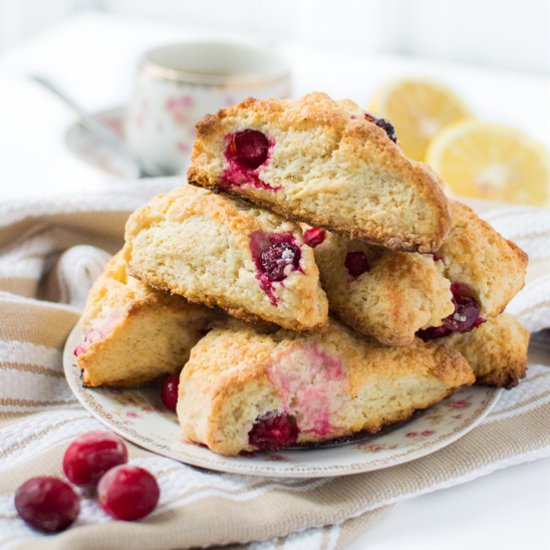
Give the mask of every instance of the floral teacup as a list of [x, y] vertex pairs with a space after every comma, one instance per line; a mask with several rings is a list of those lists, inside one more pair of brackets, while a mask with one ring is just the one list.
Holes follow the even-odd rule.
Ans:
[[134, 94], [126, 114], [125, 127], [126, 138], [130, 146], [144, 161], [152, 163], [168, 173], [181, 173], [187, 166], [194, 138], [194, 126], [206, 113], [215, 113], [218, 109], [232, 105], [249, 96], [261, 98], [282, 98], [290, 95], [290, 76], [287, 64], [275, 54], [260, 48], [229, 42], [191, 42], [155, 48], [145, 53], [140, 64]]

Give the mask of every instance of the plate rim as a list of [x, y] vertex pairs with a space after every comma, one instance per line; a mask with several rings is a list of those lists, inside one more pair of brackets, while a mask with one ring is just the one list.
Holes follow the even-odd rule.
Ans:
[[[375, 471], [403, 464], [427, 456], [444, 448], [453, 443], [474, 429], [493, 409], [503, 392], [502, 388], [483, 387], [487, 393], [480, 405], [465, 424], [454, 428], [451, 433], [442, 434], [437, 438], [426, 441], [417, 447], [405, 451], [396, 457], [373, 460], [371, 455], [363, 454], [368, 460], [345, 465], [341, 464], [333, 464], [329, 466], [307, 465], [291, 462], [277, 462], [254, 465], [252, 457], [242, 462], [225, 462], [234, 458], [218, 455], [208, 449], [203, 449], [212, 455], [212, 459], [198, 457], [191, 454], [184, 457], [173, 455], [168, 447], [140, 434], [130, 427], [119, 427], [114, 419], [110, 419], [111, 415], [97, 408], [96, 400], [92, 396], [94, 388], [85, 388], [79, 383], [78, 368], [75, 364], [73, 351], [75, 342], [82, 337], [82, 331], [78, 321], [67, 336], [63, 352], [63, 368], [66, 379], [71, 391], [83, 408], [110, 429], [132, 443], [150, 452], [193, 466], [223, 473], [280, 478], [310, 478], [337, 477]], [[323, 451], [323, 449], [307, 449], [311, 451]], [[188, 446], [195, 446], [192, 442]]]

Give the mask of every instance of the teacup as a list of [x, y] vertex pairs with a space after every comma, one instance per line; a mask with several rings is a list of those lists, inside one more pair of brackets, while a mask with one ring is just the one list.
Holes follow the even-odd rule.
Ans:
[[194, 125], [205, 115], [234, 104], [250, 96], [261, 98], [282, 98], [290, 96], [290, 74], [286, 62], [272, 52], [256, 47], [230, 42], [189, 42], [159, 47], [146, 52], [140, 62], [134, 93], [125, 117], [125, 134], [129, 145], [145, 162], [153, 164], [167, 173], [181, 173], [187, 166], [194, 138]]

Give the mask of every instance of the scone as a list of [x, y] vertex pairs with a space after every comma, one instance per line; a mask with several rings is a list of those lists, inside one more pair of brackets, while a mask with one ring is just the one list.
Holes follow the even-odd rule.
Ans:
[[457, 201], [450, 201], [452, 220], [452, 230], [436, 254], [445, 264], [445, 275], [451, 282], [468, 285], [473, 291], [481, 306], [481, 315], [492, 317], [502, 312], [510, 300], [523, 288], [528, 260], [527, 254], [511, 241], [506, 239], [485, 221], [479, 218], [471, 208]]
[[416, 409], [424, 409], [436, 403], [464, 384], [472, 384], [475, 379], [471, 369], [459, 353], [443, 345], [416, 340], [412, 346], [399, 348], [384, 346], [347, 328], [336, 321], [330, 321], [327, 330], [321, 333], [295, 333], [282, 330], [270, 334], [262, 333], [253, 327], [236, 322], [225, 328], [214, 329], [193, 348], [190, 359], [181, 373], [177, 411], [184, 437], [191, 441], [204, 444], [214, 451], [224, 455], [234, 455], [242, 451], [267, 450], [308, 442], [316, 442], [353, 434], [360, 431], [377, 432], [382, 426], [408, 419]]
[[154, 290], [129, 275], [122, 254], [118, 252], [109, 263], [90, 291], [81, 323], [85, 339], [74, 350], [78, 367], [82, 370], [82, 380], [85, 386], [103, 386], [126, 387], [136, 386], [150, 382], [164, 375], [177, 373], [188, 358], [190, 349], [206, 332], [212, 323], [221, 314], [210, 309], [188, 303], [184, 299]]
[[523, 286], [527, 261], [527, 256], [515, 245], [503, 237], [465, 205], [452, 201], [450, 205], [453, 222], [451, 231], [440, 249], [433, 254], [395, 252], [357, 240], [353, 240], [316, 228], [308, 229], [304, 235], [305, 241], [313, 247], [323, 287], [327, 293], [331, 309], [348, 325], [389, 345], [409, 345], [417, 334], [425, 339], [442, 337], [454, 332], [467, 332], [489, 318], [496, 316]]
[[318, 271], [311, 248], [304, 245], [300, 227], [270, 212], [226, 195], [220, 195], [188, 185], [158, 196], [145, 206], [132, 214], [127, 223], [125, 252], [131, 273], [151, 286], [182, 296], [190, 301], [223, 308], [232, 315], [251, 321], [264, 321], [276, 324], [288, 329], [303, 330], [324, 326], [328, 319], [328, 302], [320, 284]]
[[511, 315], [504, 313], [494, 318], [489, 320], [470, 332], [465, 334], [455, 333], [438, 341], [453, 348], [458, 351], [465, 357], [476, 376], [476, 383], [509, 388], [515, 387], [526, 374], [527, 356], [529, 340], [529, 332]]
[[397, 143], [391, 124], [366, 113], [350, 100], [334, 101], [324, 93], [311, 93], [299, 99], [275, 100], [260, 100], [252, 98], [208, 116], [197, 124], [196, 136], [188, 178], [190, 183], [214, 190], [222, 190], [245, 198], [291, 219], [344, 234], [351, 238], [358, 238], [393, 249], [429, 252], [438, 249], [450, 227], [450, 219], [446, 200], [436, 176], [427, 165], [406, 159]]
[[[416, 332], [421, 328], [441, 325], [442, 319], [454, 312], [449, 280], [445, 278], [443, 262], [435, 261], [432, 256], [415, 253], [397, 252], [370, 245], [363, 241], [347, 239], [333, 233], [324, 232], [322, 243], [314, 248], [315, 256], [320, 272], [322, 285], [327, 294], [331, 310], [346, 324], [359, 331], [372, 336], [382, 343], [399, 346], [412, 344]], [[304, 233], [309, 243], [309, 231], [315, 230], [309, 230]]]

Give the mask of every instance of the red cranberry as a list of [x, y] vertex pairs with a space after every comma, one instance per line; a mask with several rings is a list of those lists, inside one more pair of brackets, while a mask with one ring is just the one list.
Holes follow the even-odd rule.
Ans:
[[354, 252], [348, 252], [345, 259], [345, 266], [351, 276], [355, 278], [366, 272], [370, 270], [370, 265], [365, 255], [362, 251], [356, 251]]
[[180, 375], [171, 375], [166, 377], [163, 383], [161, 391], [161, 398], [166, 407], [175, 412], [177, 406], [178, 396], [179, 383]]
[[77, 486], [94, 487], [105, 472], [113, 467], [127, 462], [127, 450], [123, 440], [111, 432], [101, 431], [91, 431], [82, 435], [72, 442], [65, 452], [63, 459], [63, 470], [68, 479]]
[[157, 505], [160, 495], [160, 489], [154, 476], [149, 472], [141, 467], [129, 465], [120, 465], [108, 471], [101, 479], [98, 485], [98, 499], [101, 506], [109, 515], [116, 519], [131, 521], [143, 518], [151, 512]]
[[323, 243], [326, 237], [326, 231], [320, 228], [311, 228], [307, 230], [303, 235], [304, 243], [313, 248]]
[[297, 441], [299, 431], [294, 416], [284, 413], [269, 412], [258, 418], [256, 420], [252, 428], [248, 434], [248, 443], [260, 450], [274, 450], [295, 444]]
[[388, 136], [393, 142], [397, 142], [397, 138], [394, 126], [388, 121], [384, 118], [380, 118], [376, 120], [375, 124], [384, 130]]
[[262, 289], [268, 296], [272, 304], [276, 306], [278, 302], [273, 290], [273, 283], [283, 281], [286, 277], [284, 271], [286, 266], [290, 266], [294, 270], [300, 270], [300, 265], [301, 253], [300, 246], [296, 244], [296, 240], [292, 233], [265, 233], [260, 230], [250, 233], [250, 248], [252, 256], [258, 272], [256, 276]]
[[270, 149], [274, 146], [274, 142], [269, 140], [263, 133], [256, 130], [247, 129], [236, 133], [225, 135], [225, 148], [224, 155], [228, 162], [220, 179], [220, 187], [224, 189], [249, 185], [255, 188], [277, 192], [281, 186], [275, 186], [263, 181], [258, 174], [258, 168], [268, 162]]
[[299, 247], [292, 243], [288, 242], [276, 242], [270, 244], [266, 249], [262, 251], [260, 258], [261, 270], [266, 274], [270, 281], [276, 281], [280, 282], [286, 278], [284, 271], [289, 264], [295, 270], [299, 268], [301, 253]]
[[266, 136], [260, 131], [247, 129], [233, 134], [229, 137], [229, 142], [226, 149], [226, 157], [232, 160], [244, 169], [254, 170], [264, 163], [267, 159], [269, 147], [269, 142]]
[[77, 517], [80, 510], [79, 498], [71, 486], [59, 478], [48, 476], [33, 477], [19, 487], [15, 495], [15, 507], [20, 517], [30, 526], [41, 531], [50, 533], [62, 531], [71, 525]]
[[452, 299], [455, 309], [453, 313], [444, 319], [442, 325], [438, 327], [432, 327], [422, 330], [416, 334], [425, 341], [440, 338], [448, 335], [454, 332], [464, 333], [470, 331], [484, 322], [483, 318], [480, 316], [481, 306], [477, 300], [472, 295], [472, 290], [467, 284], [461, 283], [452, 283], [451, 287]]
[[397, 138], [394, 126], [390, 122], [383, 118], [377, 118], [372, 115], [368, 113], [365, 113], [365, 119], [375, 124], [379, 127], [385, 131], [388, 136], [392, 141], [397, 142]]

